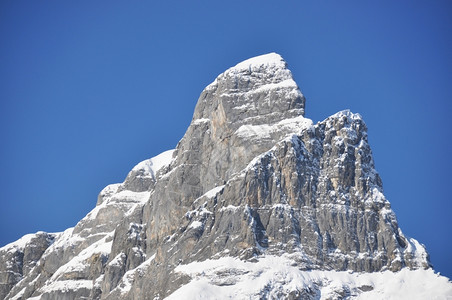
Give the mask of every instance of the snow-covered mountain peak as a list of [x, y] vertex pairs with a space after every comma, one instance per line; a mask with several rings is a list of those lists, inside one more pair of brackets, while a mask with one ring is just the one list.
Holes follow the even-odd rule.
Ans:
[[253, 125], [272, 124], [288, 119], [304, 115], [305, 99], [286, 64], [280, 55], [275, 53], [271, 53], [246, 60], [220, 74], [213, 83], [206, 87], [201, 94], [195, 109], [192, 124], [197, 125], [209, 122], [223, 124], [234, 127], [238, 127], [245, 124]]
[[236, 70], [244, 70], [257, 69], [263, 67], [274, 67], [283, 69], [286, 68], [287, 64], [283, 58], [279, 54], [275, 53], [270, 53], [254, 57], [253, 57], [241, 62], [236, 65], [227, 71]]
[[100, 192], [97, 204], [76, 226], [58, 234], [39, 233], [27, 236], [0, 249], [0, 298], [21, 300], [78, 299], [106, 300], [145, 299], [231, 299], [385, 299], [417, 296], [421, 298], [444, 299], [452, 294], [452, 285], [447, 278], [434, 274], [425, 247], [417, 241], [404, 235], [389, 202], [383, 194], [382, 181], [374, 165], [371, 149], [367, 139], [367, 127], [360, 115], [347, 110], [339, 112], [316, 124], [304, 117], [305, 100], [284, 60], [277, 54], [271, 53], [246, 60], [228, 69], [200, 94], [190, 126], [175, 149], [138, 163], [129, 173], [123, 183], [109, 185]]
[[[215, 93], [220, 96], [227, 97], [228, 95], [239, 94], [250, 99], [254, 94], [258, 94], [263, 92], [270, 93], [291, 93], [296, 97], [304, 98], [298, 86], [294, 80], [292, 74], [283, 58], [279, 54], [273, 53], [267, 54], [251, 58], [241, 62], [234, 66], [228, 69], [217, 77], [214, 82], [206, 87], [205, 92]], [[304, 114], [304, 110], [300, 113]]]
[[171, 162], [172, 155], [174, 150], [168, 150], [152, 158], [143, 161], [138, 164], [133, 168], [131, 172], [138, 172], [142, 171], [143, 174], [140, 176], [148, 176], [155, 177], [155, 174], [163, 167]]

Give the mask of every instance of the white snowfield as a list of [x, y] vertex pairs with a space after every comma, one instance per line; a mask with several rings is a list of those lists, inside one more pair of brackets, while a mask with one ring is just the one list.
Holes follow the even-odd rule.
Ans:
[[288, 135], [295, 134], [300, 132], [304, 129], [312, 126], [312, 120], [299, 116], [294, 118], [290, 119], [283, 120], [275, 124], [249, 125], [242, 125], [236, 130], [235, 134], [241, 138], [246, 139], [267, 139], [271, 138], [271, 134], [275, 132], [284, 132]]
[[155, 174], [163, 167], [167, 165], [171, 162], [174, 149], [163, 152], [152, 158], [143, 161], [136, 165], [131, 171], [132, 172], [137, 172], [141, 170], [145, 173], [143, 176], [148, 176], [155, 179]]
[[1, 253], [2, 252], [10, 252], [20, 250], [18, 251], [23, 251], [26, 246], [36, 235], [40, 233], [45, 233], [41, 231], [36, 232], [38, 233], [28, 234], [27, 234], [22, 237], [16, 241], [10, 243], [0, 248]]
[[395, 273], [390, 271], [370, 273], [360, 273], [316, 270], [308, 271], [303, 271], [294, 266], [294, 262], [288, 254], [281, 256], [266, 255], [258, 258], [257, 262], [244, 261], [231, 257], [224, 257], [217, 260], [209, 260], [177, 266], [176, 271], [190, 276], [192, 280], [164, 299], [170, 300], [186, 299], [280, 299], [287, 295], [304, 292], [312, 295], [313, 299], [364, 299], [368, 300], [395, 299], [452, 299], [452, 283], [445, 277], [435, 273], [432, 269], [424, 270], [410, 270], [405, 268]]
[[270, 53], [254, 57], [251, 58], [241, 62], [227, 70], [226, 72], [230, 71], [231, 70], [246, 70], [252, 68], [264, 66], [271, 66], [273, 65], [281, 68], [285, 68], [286, 63], [282, 57], [278, 54], [273, 52], [274, 53]]
[[[249, 73], [263, 69], [267, 69], [266, 73], [272, 73], [280, 82], [273, 84], [268, 84], [261, 86], [261, 90], [255, 90], [251, 92], [261, 92], [274, 89], [287, 88], [293, 88], [299, 91], [298, 86], [292, 78], [291, 72], [286, 68], [287, 64], [283, 58], [278, 53], [270, 53], [248, 59], [239, 63], [236, 65], [228, 69], [217, 77], [214, 81], [205, 88], [205, 90], [210, 90], [216, 87], [219, 79], [223, 76], [235, 76], [236, 74], [240, 74], [240, 76], [246, 76], [246, 73]], [[272, 70], [272, 72], [268, 72], [268, 70]]]

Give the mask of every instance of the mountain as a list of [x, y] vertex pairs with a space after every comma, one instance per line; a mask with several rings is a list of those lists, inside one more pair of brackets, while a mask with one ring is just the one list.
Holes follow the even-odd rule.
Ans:
[[176, 148], [140, 163], [131, 170], [123, 183], [109, 185], [100, 192], [95, 208], [74, 227], [60, 233], [39, 233], [28, 235], [0, 249], [0, 298], [11, 299], [255, 299], [320, 299], [443, 298], [452, 296], [452, 285], [448, 279], [434, 273], [425, 247], [415, 240], [404, 235], [398, 225], [396, 217], [383, 193], [382, 182], [375, 168], [370, 147], [367, 140], [367, 127], [361, 116], [348, 111], [342, 111], [316, 124], [305, 117], [305, 99], [281, 56], [271, 53], [246, 60], [223, 72], [200, 94], [190, 126]]

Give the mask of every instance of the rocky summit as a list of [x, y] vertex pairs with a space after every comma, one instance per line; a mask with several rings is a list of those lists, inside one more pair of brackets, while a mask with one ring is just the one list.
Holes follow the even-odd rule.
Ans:
[[28, 235], [0, 249], [0, 299], [7, 299], [252, 299], [368, 299], [421, 297], [430, 298], [452, 295], [452, 285], [447, 278], [435, 274], [424, 246], [403, 234], [389, 203], [383, 194], [382, 181], [375, 168], [368, 140], [366, 125], [361, 116], [344, 110], [316, 124], [305, 117], [305, 99], [281, 55], [271, 53], [246, 60], [227, 70], [206, 87], [199, 97], [191, 123], [177, 147], [140, 163], [131, 170], [123, 183], [109, 185], [100, 192], [95, 208], [74, 227], [60, 233], [38, 233]]

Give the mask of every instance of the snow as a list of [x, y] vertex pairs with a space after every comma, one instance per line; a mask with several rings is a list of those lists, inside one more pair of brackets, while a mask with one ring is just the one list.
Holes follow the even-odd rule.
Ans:
[[121, 266], [126, 259], [126, 255], [125, 254], [121, 252], [112, 259], [108, 264], [110, 266], [117, 266], [117, 267]]
[[46, 256], [60, 248], [65, 249], [69, 247], [74, 247], [78, 244], [84, 241], [84, 239], [80, 237], [80, 236], [76, 234], [72, 235], [74, 228], [75, 227], [72, 227], [67, 229], [63, 232], [58, 234], [58, 235], [55, 239], [55, 241], [51, 246], [47, 248], [42, 257], [45, 258]]
[[65, 280], [61, 281], [54, 281], [40, 289], [41, 292], [45, 293], [49, 293], [54, 291], [58, 291], [60, 293], [65, 293], [70, 291], [74, 291], [82, 289], [89, 289], [89, 290], [93, 288], [93, 281], [91, 280]]
[[345, 116], [346, 117], [351, 119], [352, 120], [363, 120], [362, 116], [358, 113], [352, 113], [349, 108], [344, 110], [340, 111], [328, 117], [327, 120], [330, 119], [338, 119]]
[[205, 193], [202, 197], [212, 198], [214, 197], [224, 189], [225, 185], [221, 185], [223, 186], [219, 186], [212, 189]]
[[452, 284], [447, 278], [435, 274], [433, 270], [411, 270], [405, 269], [396, 273], [388, 271], [375, 273], [359, 273], [315, 270], [311, 271], [303, 271], [297, 268], [288, 255], [278, 256], [267, 255], [259, 258], [257, 262], [244, 261], [231, 257], [224, 257], [217, 260], [208, 260], [178, 266], [174, 271], [191, 276], [193, 280], [179, 289], [165, 299], [276, 299], [295, 291], [317, 291], [316, 299], [339, 299], [341, 293], [348, 293], [351, 299], [446, 299], [452, 295]]
[[182, 166], [180, 165], [179, 165], [172, 167], [171, 170], [166, 173], [162, 175], [161, 175], [160, 179], [164, 179], [168, 177], [178, 169]]
[[143, 161], [138, 164], [133, 168], [131, 172], [138, 172], [141, 170], [145, 171], [144, 172], [144, 176], [148, 176], [154, 178], [155, 178], [155, 175], [161, 168], [170, 164], [172, 160], [172, 156], [174, 151], [174, 149], [163, 152], [152, 158]]
[[[254, 57], [241, 62], [234, 66], [228, 69], [223, 73], [218, 76], [214, 81], [205, 88], [205, 91], [209, 91], [213, 90], [217, 87], [218, 81], [224, 76], [256, 70], [257, 71], [263, 67], [272, 69], [272, 73], [280, 76], [284, 73], [286, 77], [287, 76], [291, 76], [290, 71], [286, 69], [286, 63], [280, 55], [276, 53], [270, 53]], [[285, 71], [285, 72], [277, 72], [279, 71]]]
[[246, 103], [244, 104], [239, 106], [233, 107], [233, 109], [238, 110], [246, 110], [255, 109], [255, 107], [254, 103]]
[[201, 228], [203, 227], [203, 223], [200, 221], [193, 221], [189, 226], [189, 228], [196, 229]]
[[23, 251], [27, 244], [35, 237], [39, 234], [43, 233], [45, 232], [39, 231], [37, 233], [31, 234], [27, 234], [22, 237], [16, 241], [13, 242], [6, 245], [1, 248], [0, 247], [0, 252], [22, 251]]
[[275, 53], [268, 53], [270, 54], [266, 54], [254, 57], [246, 60], [239, 63], [235, 66], [229, 69], [230, 71], [231, 69], [238, 70], [245, 70], [254, 67], [266, 66], [270, 65], [281, 66], [283, 69], [286, 65], [286, 62], [284, 60], [279, 54]]
[[149, 199], [151, 192], [135, 192], [127, 190], [120, 191], [121, 192], [109, 195], [108, 197], [105, 197], [103, 201], [99, 204], [84, 217], [80, 222], [86, 222], [90, 220], [94, 220], [99, 217], [102, 212], [107, 213], [114, 206], [125, 214], [134, 209], [137, 205], [141, 205], [145, 203]]
[[209, 123], [211, 120], [207, 118], [199, 118], [201, 119], [197, 119], [192, 121], [192, 125], [197, 125], [205, 123]]
[[96, 254], [99, 254], [107, 256], [110, 254], [114, 232], [112, 232], [103, 238], [99, 240], [83, 250], [76, 256], [70, 260], [70, 261], [63, 265], [52, 275], [51, 280], [53, 281], [65, 276], [63, 274], [78, 272], [83, 272], [88, 269], [90, 264], [89, 260]]
[[135, 280], [136, 276], [137, 276], [141, 277], [144, 273], [145, 269], [147, 269], [150, 264], [155, 258], [155, 254], [142, 263], [137, 267], [126, 272], [123, 276], [120, 282], [115, 289], [119, 290], [120, 294], [125, 294], [129, 292], [132, 287], [133, 283]]
[[[406, 240], [408, 243], [406, 248], [404, 251], [404, 256], [408, 253], [410, 253], [412, 257], [414, 265], [418, 267], [423, 267], [426, 261], [428, 261], [428, 254], [424, 245], [418, 242], [416, 239], [405, 236]], [[404, 235], [401, 229], [399, 227], [399, 234], [400, 236], [404, 236]]]
[[371, 190], [371, 201], [375, 202], [376, 203], [380, 203], [385, 204], [383, 203], [388, 203], [388, 202], [383, 194], [377, 187], [373, 187]]
[[252, 159], [244, 169], [243, 169], [239, 172], [237, 177], [240, 177], [245, 176], [246, 172], [250, 171], [248, 170], [256, 169], [256, 166], [259, 165], [260, 160], [266, 157], [267, 156], [274, 157], [273, 151], [277, 148], [274, 146], [269, 150], [265, 152], [260, 154]]
[[[303, 95], [295, 81], [291, 78], [287, 78], [275, 83], [270, 83], [261, 85], [253, 89], [247, 91], [231, 90], [221, 94], [220, 97], [231, 97], [231, 95], [242, 96], [246, 98], [250, 97], [254, 94], [264, 93], [268, 93], [274, 91], [285, 90], [285, 95], [291, 94], [293, 93], [297, 96], [303, 97]], [[256, 108], [255, 103], [247, 103], [236, 107], [233, 107], [233, 109], [240, 110], [255, 110]]]
[[279, 204], [274, 204], [272, 207], [272, 209], [279, 210], [286, 210], [290, 211], [294, 209], [293, 208], [291, 205], [282, 203], [277, 203]]
[[18, 293], [14, 295], [15, 296], [9, 299], [11, 300], [18, 300], [22, 299], [23, 296], [25, 292], [26, 288], [25, 287], [21, 289]]
[[220, 210], [220, 212], [227, 211], [235, 211], [239, 209], [241, 209], [244, 207], [240, 206], [229, 205], [225, 207], [222, 207]]
[[118, 189], [120, 188], [121, 184], [117, 183], [115, 184], [110, 184], [105, 187], [100, 193], [100, 196], [111, 196], [113, 194], [117, 193]]
[[135, 192], [127, 190], [124, 190], [119, 193], [115, 194], [111, 199], [111, 201], [123, 202], [140, 203], [146, 202], [149, 199], [151, 192]]
[[[289, 133], [291, 132], [286, 132], [286, 136], [277, 143], [277, 144], [267, 151], [260, 154], [253, 158], [244, 169], [233, 175], [236, 175], [231, 180], [245, 176], [249, 170], [255, 170], [259, 165], [261, 160], [267, 156], [273, 158], [274, 158], [274, 152], [282, 143], [293, 142], [297, 140], [296, 135], [296, 129], [295, 132]], [[312, 130], [312, 120], [305, 118], [300, 116], [295, 118], [294, 119], [299, 119], [297, 118], [303, 119], [303, 123], [298, 130], [300, 131], [304, 129], [308, 130]], [[281, 125], [293, 124], [291, 120], [293, 119], [288, 119], [277, 123]], [[296, 142], [293, 147], [298, 147]]]
[[272, 83], [263, 85], [253, 91], [255, 93], [265, 92], [277, 89], [286, 88], [293, 88], [297, 89], [299, 87], [298, 86], [294, 80], [290, 78], [282, 81], [278, 83]]
[[241, 138], [246, 139], [266, 139], [271, 138], [271, 134], [274, 133], [284, 131], [287, 135], [301, 132], [304, 129], [312, 126], [312, 120], [305, 118], [301, 116], [283, 120], [277, 123], [269, 125], [270, 124], [254, 125], [243, 125], [238, 128], [234, 133]]
[[150, 195], [150, 192], [135, 192], [128, 190], [124, 190], [114, 195], [109, 199], [111, 203], [112, 202], [123, 202], [140, 203], [144, 202], [148, 200]]
[[265, 139], [270, 139], [271, 137], [270, 133], [275, 130], [274, 129], [271, 125], [265, 124], [261, 124], [263, 125], [243, 125], [239, 127], [240, 128], [236, 130], [235, 134], [240, 137], [244, 139], [248, 138]]
[[119, 290], [121, 294], [125, 294], [130, 291], [131, 288], [134, 280], [135, 275], [134, 273], [135, 269], [134, 269], [125, 273], [122, 278], [120, 283], [118, 284], [117, 289]]

